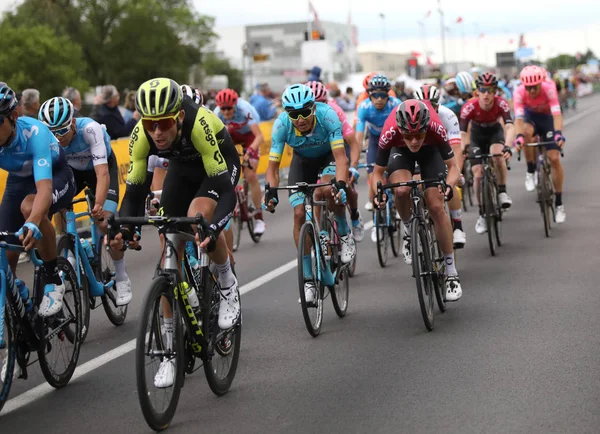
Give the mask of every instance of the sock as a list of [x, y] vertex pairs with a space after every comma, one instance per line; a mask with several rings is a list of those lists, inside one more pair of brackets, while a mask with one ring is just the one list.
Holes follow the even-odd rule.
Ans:
[[444, 254], [444, 258], [446, 269], [446, 275], [449, 276], [455, 276], [458, 274], [456, 268], [455, 269], [454, 257], [454, 253], [450, 253], [452, 254]]
[[483, 216], [483, 208], [480, 204], [479, 207], [479, 216]]
[[338, 225], [338, 233], [340, 237], [348, 234], [350, 230], [347, 222], [346, 215], [345, 213], [341, 216], [336, 215], [335, 218]]
[[498, 187], [499, 189], [499, 193], [506, 193], [506, 185], [500, 185], [499, 183]]
[[462, 231], [463, 229], [462, 225], [462, 221], [460, 220], [454, 220], [453, 218], [453, 226], [455, 231], [457, 229]]
[[166, 316], [163, 320], [164, 324], [164, 329], [166, 340], [166, 345], [167, 349], [173, 349], [173, 334], [174, 330], [173, 323], [173, 318], [166, 318]]
[[263, 220], [264, 222], [263, 215], [262, 211], [256, 211], [254, 215], [255, 215], [255, 219], [258, 220]]
[[350, 209], [350, 214], [351, 220], [356, 221], [358, 220], [360, 216], [357, 208]]
[[534, 162], [527, 162], [527, 172], [532, 174], [535, 173], [536, 165], [536, 163]]
[[124, 258], [118, 261], [116, 260], [112, 260], [115, 265], [115, 269], [116, 273], [115, 280], [118, 281], [126, 281], [128, 278], [128, 276], [125, 265]]
[[51, 284], [49, 283], [60, 285], [62, 282], [58, 273], [57, 262], [56, 258], [48, 261], [44, 261], [43, 266], [43, 273], [45, 276], [45, 282]]
[[233, 286], [235, 282], [235, 277], [233, 274], [230, 263], [229, 257], [228, 256], [224, 264], [215, 264], [218, 275], [218, 279], [222, 290], [226, 290]]
[[459, 210], [450, 210], [450, 215], [453, 221], [454, 220], [461, 221], [462, 211], [462, 209], [457, 209]]
[[312, 262], [311, 255], [304, 255], [303, 258], [303, 270], [304, 278], [308, 279], [312, 279]]
[[555, 204], [557, 207], [562, 205], [562, 192], [556, 192], [555, 195]]

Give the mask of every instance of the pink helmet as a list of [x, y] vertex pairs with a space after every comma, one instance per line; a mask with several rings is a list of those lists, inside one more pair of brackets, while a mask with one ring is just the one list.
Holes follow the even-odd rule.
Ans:
[[324, 85], [321, 82], [317, 81], [310, 81], [305, 84], [312, 90], [312, 91], [317, 102], [327, 102], [328, 92]]
[[545, 80], [546, 76], [545, 71], [541, 68], [535, 65], [531, 65], [524, 67], [520, 74], [520, 79], [522, 83], [526, 86], [534, 86], [540, 84]]

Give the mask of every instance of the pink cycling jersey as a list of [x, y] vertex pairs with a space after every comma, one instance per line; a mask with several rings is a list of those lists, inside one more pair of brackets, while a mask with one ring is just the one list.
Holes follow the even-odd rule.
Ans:
[[342, 124], [342, 133], [344, 140], [349, 136], [354, 133], [352, 126], [350, 125], [344, 112], [338, 104], [334, 100], [330, 100], [326, 103], [331, 107], [332, 107], [338, 116], [339, 119]]
[[520, 118], [524, 117], [525, 109], [536, 113], [557, 115], [561, 114], [561, 111], [555, 84], [550, 81], [544, 81], [541, 85], [541, 90], [537, 96], [533, 98], [530, 95], [526, 90], [524, 85], [522, 84], [517, 88], [513, 95], [515, 117]]

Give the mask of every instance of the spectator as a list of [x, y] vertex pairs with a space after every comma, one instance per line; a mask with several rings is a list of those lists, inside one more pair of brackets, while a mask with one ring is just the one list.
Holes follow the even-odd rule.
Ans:
[[320, 67], [316, 66], [315, 66], [308, 72], [308, 76], [307, 81], [317, 81], [321, 82], [320, 77], [322, 71]]
[[394, 85], [394, 90], [396, 94], [396, 95], [400, 100], [404, 102], [408, 99], [412, 98], [412, 92], [409, 93], [405, 91], [405, 83], [400, 81], [396, 81]]
[[272, 119], [277, 115], [276, 103], [273, 99], [269, 98], [271, 91], [267, 83], [260, 84], [258, 89], [258, 93], [252, 96], [250, 100], [251, 105], [256, 109], [260, 117], [261, 121], [267, 121]]
[[104, 124], [109, 135], [112, 140], [129, 136], [138, 121], [141, 117], [139, 113], [135, 111], [132, 118], [129, 122], [125, 122], [118, 107], [119, 103], [120, 95], [115, 86], [111, 85], [106, 85], [102, 87], [101, 92], [96, 101], [98, 104], [94, 111], [94, 120], [101, 124]]
[[346, 87], [346, 93], [335, 98], [337, 103], [342, 109], [342, 110], [350, 112], [356, 110], [356, 100], [354, 96], [352, 87]]
[[80, 112], [82, 105], [82, 101], [80, 92], [76, 88], [72, 87], [66, 87], [62, 94], [62, 97], [67, 99], [73, 104], [74, 112], [73, 117], [77, 118], [78, 117], [82, 117]]
[[128, 91], [125, 98], [123, 116], [125, 123], [127, 123], [133, 118], [133, 114], [135, 110], [135, 98], [136, 92], [134, 91]]
[[40, 92], [36, 89], [25, 89], [22, 94], [23, 108], [23, 115], [37, 119], [40, 106]]
[[18, 92], [17, 91], [16, 96], [18, 103], [17, 110], [16, 108], [19, 117], [23, 116], [24, 114], [23, 101], [22, 96], [22, 92]]

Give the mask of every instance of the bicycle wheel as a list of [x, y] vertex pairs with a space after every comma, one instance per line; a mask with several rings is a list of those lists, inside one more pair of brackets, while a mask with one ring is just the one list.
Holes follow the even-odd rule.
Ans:
[[2, 338], [4, 345], [0, 350], [0, 412], [7, 401], [13, 380], [13, 376], [16, 360], [16, 348], [15, 325], [14, 318], [11, 307], [7, 303], [4, 313], [4, 324]]
[[551, 215], [550, 217], [552, 202], [553, 204], [552, 191], [552, 186], [550, 178], [550, 174], [547, 170], [543, 168], [542, 171], [542, 179], [540, 183], [540, 191], [539, 193], [540, 207], [544, 224], [545, 237], [550, 237], [551, 233]]
[[[113, 325], [118, 326], [123, 324], [126, 318], [128, 309], [128, 305], [122, 306], [116, 306], [114, 301], [116, 298], [116, 283], [110, 288], [105, 288], [105, 294], [101, 297], [103, 308], [109, 320]], [[104, 242], [104, 238], [102, 237], [99, 243], [97, 254], [98, 253], [99, 262], [95, 269], [96, 276], [97, 280], [105, 284], [111, 281], [116, 274], [114, 262], [109, 252], [106, 248]], [[106, 294], [110, 291], [110, 295]]]
[[493, 193], [493, 190], [488, 173], [484, 173], [482, 187], [482, 197], [485, 220], [486, 220], [488, 240], [491, 255], [495, 257], [496, 251], [496, 239], [495, 228], [496, 228], [494, 215], [495, 213], [494, 205], [492, 197]]
[[445, 273], [445, 265], [443, 255], [439, 246], [433, 223], [430, 220], [430, 235], [431, 233], [430, 249], [432, 260], [433, 273], [432, 280], [435, 290], [436, 299], [440, 312], [445, 312], [447, 308], [446, 304], [444, 279]]
[[349, 292], [349, 275], [348, 268], [342, 266], [341, 271], [339, 271], [340, 274], [334, 287], [331, 293], [333, 306], [336, 313], [340, 318], [345, 316], [347, 312], [348, 308]]
[[242, 228], [242, 223], [238, 208], [236, 205], [236, 210], [231, 220], [231, 226], [233, 238], [233, 242], [232, 249], [234, 252], [238, 250], [240, 244]]
[[[468, 196], [469, 204], [472, 208], [474, 206], [473, 199], [473, 177], [471, 169], [471, 165], [470, 160], [465, 160], [464, 163], [463, 169], [465, 180], [465, 187], [463, 193], [463, 202], [465, 206], [466, 204], [465, 195]], [[466, 207], [465, 210], [466, 212]]]
[[[92, 302], [89, 291], [89, 283], [85, 274], [81, 258], [79, 262], [80, 280], [82, 321], [81, 334], [81, 342], [84, 342], [88, 334], [91, 314], [91, 302]], [[57, 254], [67, 259], [75, 269], [75, 246], [71, 235], [66, 234], [61, 236], [57, 244]], [[72, 334], [74, 331], [74, 327], [65, 330], [68, 339], [72, 341]]]
[[[298, 280], [302, 313], [308, 332], [314, 337], [319, 335], [321, 330], [323, 315], [323, 300], [321, 296], [321, 283], [318, 278], [319, 268], [317, 257], [318, 253], [315, 245], [319, 242], [312, 223], [306, 221], [301, 228], [299, 236], [298, 251]], [[314, 301], [307, 303], [304, 287], [305, 282], [312, 282], [315, 289]], [[304, 256], [310, 255], [311, 261], [310, 270], [304, 270]]]
[[[67, 259], [60, 256], [57, 259], [57, 267], [65, 285], [65, 292], [63, 298], [63, 310], [51, 317], [43, 318], [43, 331], [44, 337], [41, 342], [38, 351], [39, 364], [45, 379], [52, 387], [59, 388], [66, 386], [69, 382], [76, 368], [80, 352], [82, 319], [81, 304], [81, 292], [78, 287], [76, 273]], [[42, 279], [38, 271], [35, 278], [37, 283], [35, 291], [43, 291]]]
[[218, 315], [221, 299], [220, 292], [215, 282], [214, 278], [206, 268], [203, 275], [203, 331], [209, 345], [203, 353], [203, 358], [205, 375], [210, 388], [215, 395], [221, 396], [228, 392], [236, 373], [241, 347], [242, 325], [241, 312], [238, 322], [228, 330], [222, 330], [218, 325]]
[[[160, 431], [167, 428], [175, 413], [184, 379], [185, 356], [183, 327], [179, 309], [174, 297], [173, 287], [169, 279], [162, 274], [153, 279], [142, 306], [140, 324], [136, 341], [136, 379], [139, 402], [145, 419], [149, 427], [156, 431]], [[159, 388], [155, 386], [155, 376], [163, 362], [173, 364], [174, 376], [173, 386]], [[173, 331], [172, 342], [168, 342], [168, 337], [164, 330], [164, 308], [170, 304], [173, 314]]]
[[389, 234], [390, 242], [392, 250], [394, 257], [398, 257], [401, 253], [402, 245], [402, 223], [401, 219], [397, 217], [397, 212], [394, 206], [391, 206], [390, 212], [391, 214], [391, 225], [389, 228]]
[[429, 249], [429, 244], [425, 227], [418, 219], [414, 219], [412, 223], [411, 232], [411, 245], [413, 274], [416, 280], [416, 283], [420, 308], [426, 328], [430, 331], [434, 328], [434, 290], [432, 278], [432, 274], [433, 268], [431, 262], [431, 255]]
[[254, 233], [255, 223], [255, 219], [254, 214], [255, 210], [254, 205], [249, 203], [248, 206], [248, 216], [249, 216], [247, 224], [248, 230], [251, 238], [255, 243], [259, 243], [261, 239], [262, 235], [263, 234], [256, 234]]
[[385, 211], [381, 210], [377, 210], [375, 214], [375, 225], [376, 233], [377, 247], [378, 259], [381, 267], [384, 268], [386, 265], [388, 257], [388, 229], [386, 223], [386, 216]]

